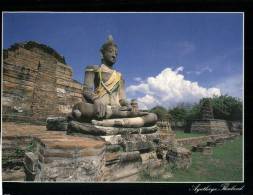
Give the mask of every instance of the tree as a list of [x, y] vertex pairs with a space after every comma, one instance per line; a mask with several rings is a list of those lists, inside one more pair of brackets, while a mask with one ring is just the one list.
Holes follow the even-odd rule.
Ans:
[[156, 114], [157, 114], [158, 118], [158, 120], [165, 120], [167, 116], [168, 113], [167, 109], [161, 106], [156, 106], [149, 111]]
[[173, 109], [169, 110], [169, 112], [173, 120], [178, 121], [184, 121], [186, 118], [187, 114], [187, 110], [183, 107], [174, 107]]
[[195, 103], [187, 113], [186, 118], [187, 121], [192, 121], [198, 119], [202, 118], [201, 117], [201, 107], [199, 103], [196, 103], [196, 105]]
[[[242, 121], [242, 101], [238, 98], [226, 95], [221, 95], [223, 96], [213, 96], [215, 97], [209, 99], [213, 110], [214, 119], [220, 119], [232, 121]], [[165, 120], [168, 113], [174, 121], [181, 121], [185, 122], [190, 123], [194, 120], [201, 119], [201, 102], [205, 99], [203, 98], [199, 101], [200, 102], [193, 105], [182, 103], [171, 109], [169, 111], [165, 108], [161, 106], [157, 106], [151, 109], [150, 111], [157, 114], [159, 120]]]
[[221, 95], [223, 96], [216, 96], [211, 99], [211, 103], [213, 108], [214, 118], [219, 119], [229, 120], [234, 121], [241, 121], [242, 119], [242, 101], [238, 98], [226, 95]]

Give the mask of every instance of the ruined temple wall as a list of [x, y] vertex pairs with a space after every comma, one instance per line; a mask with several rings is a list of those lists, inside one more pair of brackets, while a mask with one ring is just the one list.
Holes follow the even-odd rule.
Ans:
[[41, 116], [45, 117], [49, 115], [56, 115], [58, 114], [63, 115], [71, 111], [71, 107], [76, 103], [82, 101], [82, 85], [72, 79], [72, 70], [70, 66], [59, 62], [55, 57], [43, 51], [39, 48], [34, 48], [26, 49], [21, 45], [13, 49], [14, 48], [9, 49], [4, 52], [3, 71], [3, 112], [7, 113], [15, 107], [20, 107], [25, 114], [30, 113], [34, 116]]
[[55, 76], [56, 66], [56, 60], [54, 59], [47, 58], [44, 58], [40, 59], [40, 64], [38, 69], [38, 73], [36, 76], [35, 86], [33, 95], [33, 99], [31, 107], [33, 115], [37, 117], [41, 116], [46, 117], [49, 115], [53, 115], [57, 112], [56, 108], [55, 99], [57, 94], [55, 89], [56, 87], [56, 80]]
[[[56, 86], [57, 98], [58, 104], [57, 102], [59, 112], [62, 113], [69, 113], [75, 103], [82, 101], [82, 94], [83, 86], [79, 83], [76, 82], [72, 80], [72, 71], [71, 67], [66, 65], [59, 62], [57, 62], [56, 71]], [[68, 104], [65, 103], [68, 102]]]
[[7, 56], [4, 60], [3, 67], [3, 107], [15, 107], [13, 106], [21, 107], [25, 110], [30, 110], [31, 105], [32, 101], [34, 87], [35, 83], [35, 79], [38, 72], [38, 67], [40, 56], [36, 53], [22, 48], [18, 48], [12, 52], [11, 50], [7, 51]]

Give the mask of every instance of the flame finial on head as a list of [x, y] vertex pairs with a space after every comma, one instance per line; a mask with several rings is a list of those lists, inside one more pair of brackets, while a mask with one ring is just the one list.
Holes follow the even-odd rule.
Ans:
[[107, 41], [109, 42], [113, 42], [113, 36], [111, 35], [109, 35]]

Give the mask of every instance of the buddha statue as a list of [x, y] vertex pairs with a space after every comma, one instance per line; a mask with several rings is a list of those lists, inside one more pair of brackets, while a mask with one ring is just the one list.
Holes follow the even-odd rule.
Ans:
[[84, 100], [85, 101], [75, 104], [72, 110], [72, 119], [81, 122], [86, 122], [91, 123], [94, 125], [112, 127], [135, 127], [152, 126], [157, 122], [157, 118], [156, 114], [147, 112], [139, 111], [137, 101], [133, 99], [131, 103], [126, 100], [125, 91], [124, 80], [121, 73], [113, 69], [113, 66], [116, 62], [118, 54], [118, 47], [113, 40], [112, 36], [109, 36], [107, 41], [103, 44], [100, 50], [102, 56], [101, 65], [95, 65], [87, 66], [85, 70], [85, 75], [83, 92]]

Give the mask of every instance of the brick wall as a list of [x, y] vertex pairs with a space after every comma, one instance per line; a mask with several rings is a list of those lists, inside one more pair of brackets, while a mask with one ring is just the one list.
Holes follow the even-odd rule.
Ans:
[[54, 56], [40, 48], [42, 44], [36, 43], [34, 47], [27, 49], [25, 46], [26, 43], [20, 43], [4, 51], [3, 72], [3, 113], [7, 113], [13, 111], [14, 107], [20, 108], [24, 114], [30, 114], [34, 117], [39, 117], [53, 115], [63, 115], [70, 112], [73, 105], [78, 102], [82, 101], [82, 85], [72, 79], [72, 68], [68, 65], [61, 62]]

